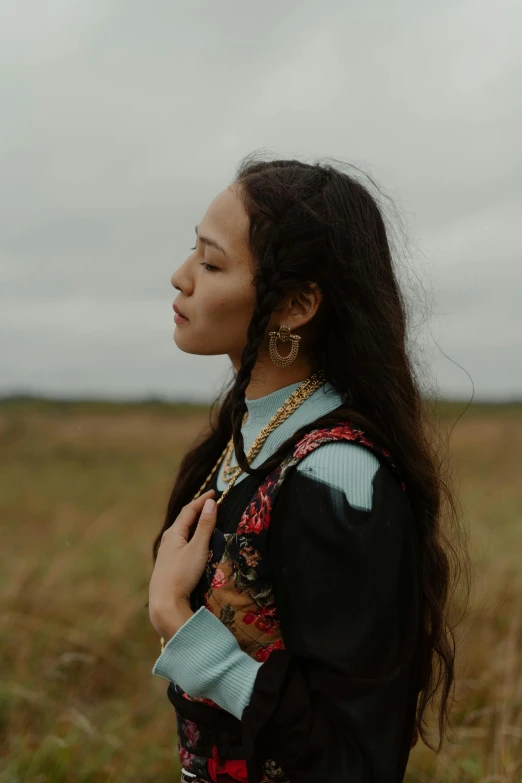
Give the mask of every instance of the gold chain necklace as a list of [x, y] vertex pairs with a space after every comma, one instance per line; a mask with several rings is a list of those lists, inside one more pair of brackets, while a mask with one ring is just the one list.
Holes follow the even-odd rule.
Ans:
[[[304, 381], [287, 399], [256, 437], [246, 456], [249, 466], [260, 451], [269, 434], [287, 418], [315, 391], [326, 382], [323, 372], [319, 370]], [[243, 471], [239, 466], [230, 467], [230, 460], [233, 449], [233, 438], [232, 436], [211, 471], [193, 498], [194, 501], [201, 493], [224, 457], [227, 455], [226, 467], [231, 478], [223, 478], [229, 484], [216, 502], [219, 506]], [[161, 651], [165, 649], [165, 640], [161, 636]], [[246, 420], [248, 412], [243, 416], [243, 425]]]
[[[288, 398], [255, 438], [246, 455], [247, 460], [250, 466], [260, 451], [269, 434], [287, 418], [315, 391], [326, 382], [322, 371], [318, 371], [304, 381]], [[219, 506], [243, 471], [239, 466], [230, 467], [229, 463], [233, 449], [233, 437], [231, 437], [212, 470], [193, 499], [198, 497], [226, 454], [226, 466], [228, 470], [227, 475], [223, 475], [223, 480], [229, 484], [216, 502]], [[243, 418], [243, 424], [247, 417], [248, 411]]]
[[[268, 435], [287, 418], [309, 396], [321, 385], [325, 382], [320, 373], [316, 373], [302, 383], [289, 397], [280, 407], [269, 422], [260, 432], [254, 441], [246, 456], [250, 465], [259, 452]], [[238, 465], [230, 467], [230, 462], [234, 449], [232, 437], [227, 445], [226, 455], [221, 475], [224, 482], [228, 483], [234, 479], [238, 471], [242, 472]], [[243, 417], [243, 426], [248, 416], [248, 410]]]

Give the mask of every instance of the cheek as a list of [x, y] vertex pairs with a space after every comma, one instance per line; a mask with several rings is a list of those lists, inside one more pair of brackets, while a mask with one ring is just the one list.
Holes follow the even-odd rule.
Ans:
[[222, 327], [229, 322], [233, 323], [236, 329], [239, 327], [242, 322], [249, 323], [253, 310], [255, 299], [255, 292], [242, 286], [236, 286], [234, 287], [226, 286], [224, 290], [218, 290], [216, 285], [216, 287], [210, 296], [206, 297], [205, 306], [206, 318], [218, 318]]

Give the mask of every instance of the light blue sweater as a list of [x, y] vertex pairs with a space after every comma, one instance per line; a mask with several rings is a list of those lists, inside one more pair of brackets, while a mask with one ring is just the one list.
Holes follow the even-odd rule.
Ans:
[[[241, 650], [236, 638], [214, 614], [202, 606], [183, 624], [169, 641], [153, 667], [152, 673], [177, 683], [191, 696], [209, 698], [240, 719], [243, 711], [249, 702], [259, 668], [263, 665]], [[295, 469], [342, 490], [351, 506], [366, 510], [371, 510], [373, 479], [379, 465], [377, 458], [366, 448], [358, 444], [345, 441], [325, 444], [304, 457], [297, 465]], [[251, 466], [258, 467], [289, 437], [302, 426], [312, 422], [342, 404], [342, 398], [331, 384], [326, 383], [312, 394], [278, 427], [268, 437]], [[245, 453], [259, 432], [301, 382], [297, 382], [260, 398], [246, 401], [249, 416], [242, 430]], [[228, 486], [222, 479], [220, 470], [216, 486], [220, 492]], [[245, 479], [248, 474], [242, 473], [235, 484]], [[234, 454], [230, 465], [237, 464]]]

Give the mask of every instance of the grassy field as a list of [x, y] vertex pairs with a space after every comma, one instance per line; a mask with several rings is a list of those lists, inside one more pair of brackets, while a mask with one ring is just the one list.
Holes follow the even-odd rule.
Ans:
[[[172, 479], [181, 455], [207, 420], [206, 408], [160, 404], [66, 403], [28, 400], [0, 404], [0, 515], [2, 530], [1, 598], [0, 783], [160, 783], [179, 780], [174, 711], [166, 697], [166, 681], [150, 674], [160, 646], [145, 609], [151, 570], [151, 542], [161, 523]], [[453, 713], [453, 731], [438, 757], [420, 742], [411, 754], [406, 781], [521, 783], [522, 775], [522, 405], [473, 405], [458, 423], [451, 436], [452, 463], [472, 542], [474, 585], [469, 617], [461, 627], [457, 698]], [[440, 404], [442, 420], [451, 426], [465, 405]]]

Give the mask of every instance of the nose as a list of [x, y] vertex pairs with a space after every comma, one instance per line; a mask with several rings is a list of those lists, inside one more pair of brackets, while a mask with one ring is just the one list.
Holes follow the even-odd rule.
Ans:
[[179, 291], [183, 288], [188, 289], [189, 285], [187, 277], [183, 277], [183, 267], [178, 268], [171, 276], [170, 280], [172, 287]]
[[172, 287], [188, 296], [192, 292], [194, 285], [194, 265], [193, 261], [194, 253], [191, 253], [172, 275], [170, 280]]

